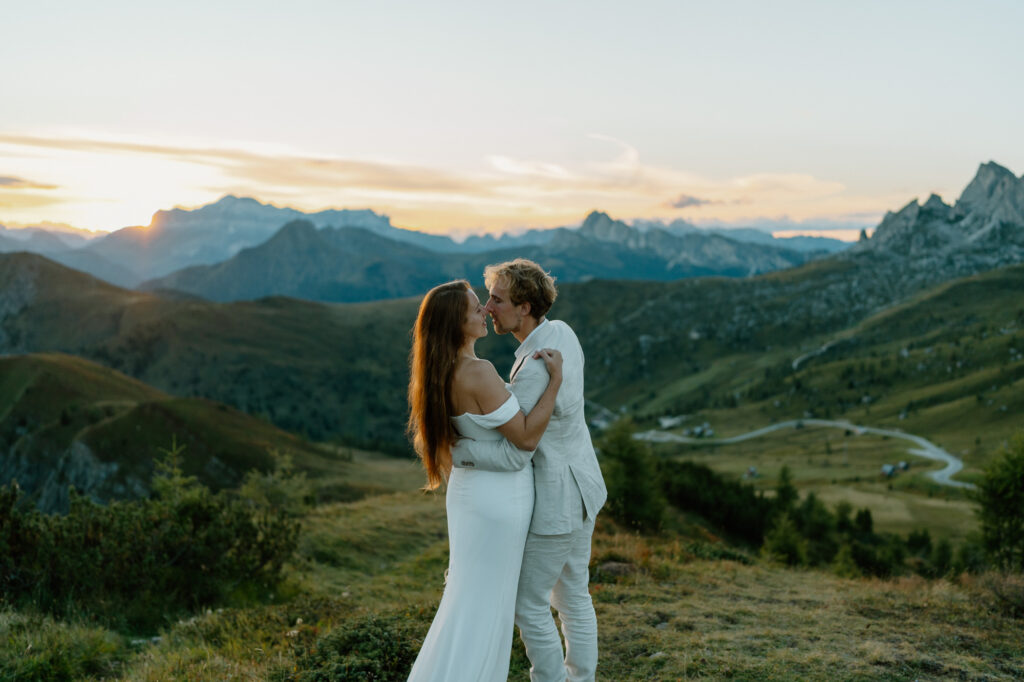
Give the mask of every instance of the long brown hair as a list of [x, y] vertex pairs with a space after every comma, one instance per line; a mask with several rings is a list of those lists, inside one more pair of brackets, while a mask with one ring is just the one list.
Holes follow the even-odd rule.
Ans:
[[436, 287], [429, 291], [422, 301], [413, 331], [413, 339], [410, 357], [410, 379], [408, 393], [410, 412], [407, 429], [417, 453], [423, 461], [428, 480], [427, 489], [436, 489], [447, 477], [451, 469], [451, 448], [458, 437], [453, 424], [451, 389], [458, 353], [465, 340], [463, 328], [467, 309], [467, 292], [471, 288], [466, 280], [456, 280]]

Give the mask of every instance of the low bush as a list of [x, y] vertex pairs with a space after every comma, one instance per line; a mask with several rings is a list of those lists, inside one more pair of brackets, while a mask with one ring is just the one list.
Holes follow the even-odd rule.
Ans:
[[397, 682], [406, 680], [436, 610], [435, 605], [367, 615], [344, 622], [320, 638], [311, 646], [298, 646], [294, 662], [290, 669], [277, 669], [269, 678], [274, 682], [339, 682], [354, 681]]
[[141, 631], [153, 630], [181, 612], [229, 600], [233, 594], [258, 589], [263, 593], [280, 579], [282, 565], [296, 547], [299, 527], [283, 510], [260, 506], [223, 491], [215, 495], [193, 478], [184, 476], [178, 464], [181, 449], [174, 447], [153, 478], [154, 499], [111, 503], [103, 507], [71, 491], [68, 515], [46, 515], [18, 504], [20, 493], [17, 485], [0, 488], [0, 595], [10, 603], [61, 616], [86, 615], [112, 627]]

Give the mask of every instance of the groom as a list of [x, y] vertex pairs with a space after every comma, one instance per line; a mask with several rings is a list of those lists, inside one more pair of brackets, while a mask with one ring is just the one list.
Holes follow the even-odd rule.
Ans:
[[[532, 666], [532, 682], [594, 681], [597, 662], [597, 620], [588, 590], [591, 541], [596, 516], [608, 496], [584, 418], [583, 375], [584, 357], [576, 335], [566, 323], [545, 318], [557, 295], [553, 278], [534, 262], [524, 259], [488, 266], [484, 274], [490, 296], [485, 307], [497, 334], [511, 333], [520, 343], [511, 375], [511, 388], [525, 413], [534, 408], [549, 380], [543, 361], [532, 358], [535, 351], [554, 347], [563, 355], [563, 378], [552, 417], [534, 455], [535, 503], [518, 586], [515, 620]], [[452, 451], [453, 466], [496, 471], [522, 469], [521, 453], [506, 440], [486, 442], [461, 439]], [[552, 605], [558, 612], [566, 645], [565, 656], [550, 609]]]

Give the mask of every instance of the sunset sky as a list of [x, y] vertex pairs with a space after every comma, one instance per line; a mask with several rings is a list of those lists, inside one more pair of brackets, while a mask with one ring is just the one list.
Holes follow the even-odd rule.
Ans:
[[372, 207], [403, 227], [458, 234], [577, 224], [593, 208], [626, 220], [646, 218], [803, 231], [870, 228], [888, 211], [935, 191], [953, 201], [981, 163], [991, 160], [1024, 174], [1024, 52], [1020, 48], [1024, 3], [1017, 0], [841, 2], [816, 1], [456, 2], [263, 1], [146, 3], [132, 2], [39, 2], [4, 8], [0, 35], [0, 225], [60, 222], [99, 231], [146, 223], [157, 209], [200, 206], [229, 193], [307, 210]]

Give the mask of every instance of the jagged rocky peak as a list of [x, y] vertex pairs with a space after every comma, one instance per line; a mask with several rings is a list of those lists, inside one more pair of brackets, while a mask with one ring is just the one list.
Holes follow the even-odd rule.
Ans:
[[606, 213], [595, 210], [588, 214], [580, 229], [581, 234], [603, 241], [620, 242], [625, 242], [635, 235], [637, 231], [623, 222], [613, 219]]
[[1006, 168], [992, 161], [981, 164], [973, 180], [966, 187], [954, 206], [949, 206], [934, 192], [922, 205], [916, 200], [910, 202], [896, 213], [888, 212], [871, 238], [862, 248], [882, 247], [891, 251], [912, 254], [926, 254], [931, 250], [960, 249], [972, 244], [999, 245], [1009, 243], [1024, 244], [1024, 178], [1018, 178]]
[[923, 206], [915, 198], [896, 213], [888, 212], [868, 242], [861, 241], [864, 248], [882, 247], [891, 252], [909, 255], [918, 254], [945, 247], [963, 239], [954, 231], [949, 222], [950, 207], [943, 202], [937, 195], [932, 194]]
[[951, 209], [950, 205], [946, 204], [938, 194], [932, 193], [927, 200], [921, 207], [922, 211], [926, 211], [932, 214], [944, 217], [948, 217], [948, 214]]
[[981, 164], [975, 176], [962, 193], [956, 204], [954, 218], [958, 219], [976, 210], [993, 210], [1003, 203], [1016, 203], [1024, 201], [1024, 179], [1018, 179], [1011, 171], [996, 163], [991, 161]]
[[1020, 179], [1003, 166], [991, 161], [981, 165], [974, 178], [964, 190], [951, 213], [951, 220], [960, 221], [960, 228], [971, 241], [987, 240], [993, 235], [1004, 235], [1008, 226], [1015, 226], [1018, 231], [1024, 231], [1024, 179]]
[[909, 202], [895, 213], [888, 211], [882, 222], [879, 226], [879, 230], [888, 223], [898, 223], [902, 224], [915, 222], [920, 213], [921, 207], [919, 201], [915, 198]]
[[1006, 168], [992, 161], [980, 165], [975, 177], [966, 187], [958, 200], [958, 204], [982, 204], [998, 197], [1008, 190], [1012, 190], [1019, 182], [1015, 175]]

